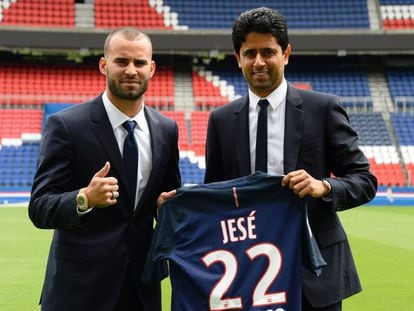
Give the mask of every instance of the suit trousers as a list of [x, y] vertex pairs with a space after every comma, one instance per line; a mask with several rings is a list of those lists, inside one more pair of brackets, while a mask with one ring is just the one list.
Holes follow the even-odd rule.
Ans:
[[145, 311], [141, 304], [134, 281], [133, 277], [132, 270], [129, 265], [126, 273], [123, 287], [122, 289], [116, 305], [113, 311]]
[[342, 309], [342, 301], [339, 302], [331, 305], [319, 308], [312, 307], [308, 302], [306, 298], [302, 295], [302, 311], [341, 311]]

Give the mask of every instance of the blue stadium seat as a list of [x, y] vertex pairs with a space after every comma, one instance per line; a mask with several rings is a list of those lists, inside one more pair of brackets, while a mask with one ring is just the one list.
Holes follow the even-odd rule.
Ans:
[[391, 118], [395, 130], [395, 134], [397, 138], [400, 145], [407, 146], [414, 145], [414, 115], [409, 113], [396, 112], [391, 114]]
[[[342, 2], [321, 0], [315, 1], [282, 1], [262, 0], [259, 5], [270, 7], [279, 10], [286, 18], [291, 29], [321, 29], [334, 28], [338, 29], [345, 28], [369, 28], [369, 22], [367, 4], [365, 0], [357, 0]], [[179, 25], [185, 25], [190, 28], [209, 29], [228, 29], [232, 27], [235, 18], [241, 12], [257, 6], [257, 1], [253, 0], [235, 1], [215, 1], [197, 0], [193, 1], [171, 0], [164, 0], [163, 3], [171, 8], [171, 11], [178, 13]]]
[[388, 83], [391, 95], [394, 101], [395, 107], [402, 109], [414, 109], [414, 68], [388, 68], [387, 75]]
[[0, 150], [0, 184], [3, 191], [30, 191], [37, 163], [40, 145], [38, 143], [34, 144], [24, 144], [20, 146], [3, 146]]
[[391, 146], [392, 144], [391, 138], [386, 126], [385, 122], [380, 112], [355, 112], [349, 114], [351, 124], [357, 132], [359, 136], [359, 144], [362, 146]]
[[180, 157], [179, 167], [181, 172], [182, 184], [198, 184], [203, 183], [204, 177], [205, 169], [200, 168], [197, 163], [193, 163], [189, 158], [184, 156], [185, 157]]

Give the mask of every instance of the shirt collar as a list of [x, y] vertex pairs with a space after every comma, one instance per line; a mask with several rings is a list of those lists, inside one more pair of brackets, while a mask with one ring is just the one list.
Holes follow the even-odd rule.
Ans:
[[137, 123], [137, 129], [142, 129], [140, 125], [144, 124], [145, 120], [144, 108], [144, 104], [142, 104], [142, 108], [137, 115], [132, 118], [130, 118], [126, 115], [113, 104], [108, 97], [106, 91], [105, 91], [102, 96], [103, 103], [108, 116], [108, 117], [113, 129], [115, 129], [122, 125], [125, 121], [130, 120], [135, 120]]
[[269, 103], [273, 110], [277, 108], [279, 106], [286, 101], [287, 87], [287, 82], [285, 78], [283, 78], [282, 83], [271, 93], [265, 98], [260, 98], [249, 89], [249, 104], [250, 108], [255, 110], [258, 109], [258, 101], [261, 99], [266, 99], [270, 102]]

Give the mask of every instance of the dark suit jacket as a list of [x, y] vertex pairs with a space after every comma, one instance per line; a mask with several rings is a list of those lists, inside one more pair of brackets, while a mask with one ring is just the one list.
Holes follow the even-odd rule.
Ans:
[[[146, 310], [160, 310], [160, 284], [149, 286], [143, 285], [140, 280], [153, 232], [153, 224], [156, 211], [154, 204], [161, 191], [170, 191], [180, 186], [180, 176], [178, 166], [178, 127], [174, 121], [165, 117], [153, 109], [145, 106], [145, 115], [150, 129], [152, 152], [152, 170], [144, 192], [134, 211], [131, 195], [128, 191], [127, 178], [118, 146], [101, 98], [100, 96], [88, 103], [80, 104], [50, 116], [46, 125], [41, 146], [39, 162], [33, 185], [28, 215], [36, 227], [48, 229], [55, 229], [49, 255], [45, 279], [41, 298], [42, 310], [64, 311], [87, 310], [112, 310], [118, 299], [128, 265], [133, 272], [142, 304]], [[103, 167], [107, 160], [112, 164], [108, 175], [117, 178], [120, 187], [118, 203], [108, 208], [94, 208], [87, 215], [79, 216], [76, 207], [76, 196], [80, 188], [86, 187], [95, 173]]]
[[[303, 267], [303, 291], [310, 303], [316, 307], [332, 304], [362, 290], [360, 284], [345, 232], [341, 224], [336, 212], [358, 206], [369, 201], [375, 196], [378, 181], [369, 171], [369, 162], [359, 148], [357, 133], [350, 127], [348, 118], [336, 96], [297, 89], [289, 84], [287, 93], [285, 123], [284, 154], [284, 173], [303, 168], [316, 179], [327, 178], [332, 186], [332, 202], [327, 202], [321, 199], [306, 198], [309, 208], [310, 225], [321, 249], [322, 254], [328, 265], [324, 269], [321, 276], [317, 277], [307, 269]], [[248, 97], [242, 97], [213, 111], [210, 116], [208, 126], [206, 152], [206, 169], [205, 182], [210, 182], [231, 179], [251, 174], [250, 157], [248, 115]], [[337, 178], [330, 178], [333, 173]]]

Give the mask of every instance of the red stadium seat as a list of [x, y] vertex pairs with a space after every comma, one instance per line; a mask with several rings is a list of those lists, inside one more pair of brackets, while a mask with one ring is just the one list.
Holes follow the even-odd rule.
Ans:
[[23, 133], [41, 134], [43, 111], [39, 109], [0, 109], [0, 141], [4, 138], [21, 138]]
[[[16, 62], [8, 64], [4, 63], [0, 64], [0, 101], [10, 105], [41, 105], [46, 102], [80, 103], [93, 98], [105, 89], [105, 77], [98, 72], [97, 64], [80, 64], [78, 65], [69, 63], [53, 64], [46, 66], [42, 63], [22, 64]], [[155, 75], [152, 79], [145, 98], [146, 103], [159, 109], [172, 109], [174, 105], [174, 94], [173, 83], [174, 75], [172, 69], [167, 67], [158, 68]]]
[[189, 142], [187, 126], [185, 119], [184, 112], [182, 111], [162, 111], [163, 114], [173, 119], [177, 122], [179, 133], [179, 146], [180, 150], [188, 150], [189, 148]]
[[22, 25], [48, 27], [74, 27], [75, 25], [74, 11], [75, 11], [74, 1], [70, 0], [53, 1], [41, 0], [21, 0], [19, 1], [11, 2], [10, 7], [2, 10], [3, 18], [0, 24], [11, 25]]
[[94, 4], [95, 18], [95, 26], [98, 28], [113, 28], [127, 25], [140, 27], [142, 29], [172, 29], [172, 27], [164, 25], [164, 18], [162, 14], [157, 12], [153, 7], [149, 6], [148, 1], [140, 0], [121, 0], [117, 1], [95, 0]]

